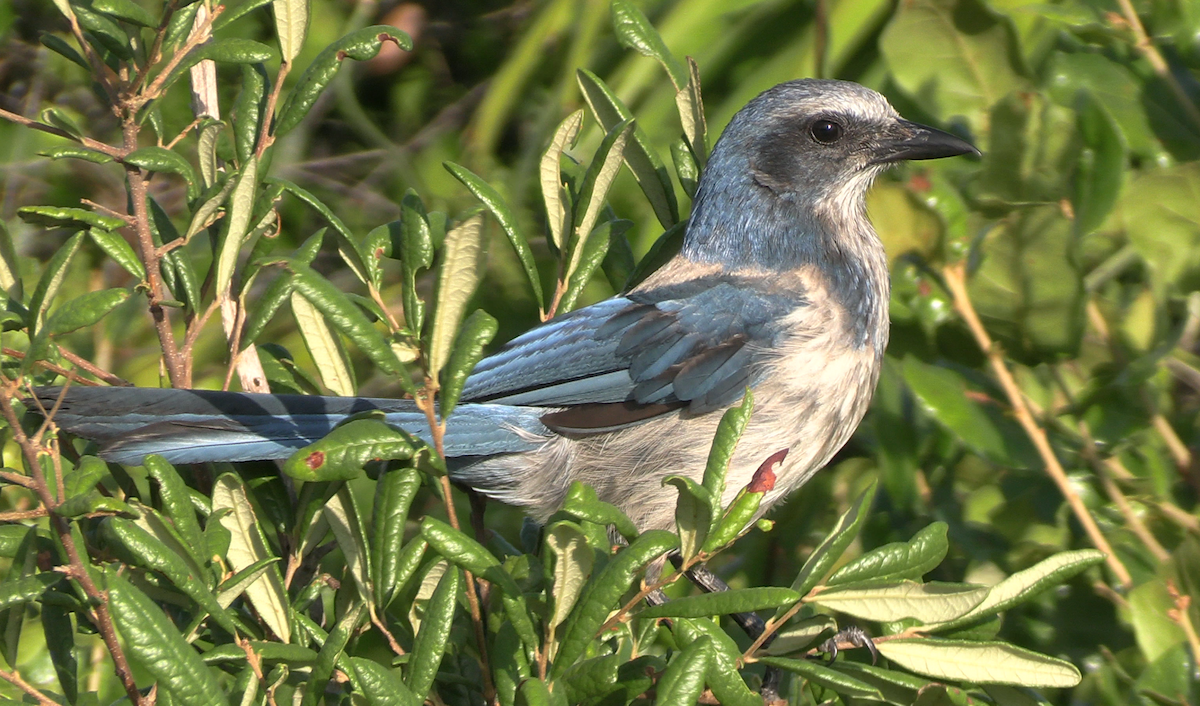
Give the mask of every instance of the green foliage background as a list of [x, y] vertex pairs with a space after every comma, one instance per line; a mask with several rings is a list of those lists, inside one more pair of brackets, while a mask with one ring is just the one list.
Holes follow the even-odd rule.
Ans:
[[[878, 479], [879, 497], [843, 561], [888, 542], [906, 541], [935, 520], [948, 526], [949, 554], [927, 579], [992, 584], [1058, 552], [1094, 546], [1023, 428], [978, 339], [957, 311], [945, 278], [965, 265], [970, 300], [1083, 503], [1129, 576], [1101, 564], [1005, 613], [998, 638], [1078, 665], [1084, 681], [1072, 690], [1043, 690], [1051, 703], [1195, 703], [1196, 659], [1200, 566], [1196, 416], [1200, 389], [1200, 5], [1190, 0], [1023, 2], [1019, 0], [683, 0], [640, 4], [674, 57], [694, 57], [702, 79], [710, 145], [734, 112], [760, 91], [786, 79], [817, 75], [854, 80], [883, 92], [907, 119], [944, 126], [973, 140], [985, 157], [909, 165], [885, 175], [870, 194], [869, 209], [893, 263], [892, 340], [876, 400], [865, 423], [834, 463], [773, 514], [773, 531], [752, 531], [709, 565], [737, 588], [785, 585], [865, 486]], [[496, 188], [530, 242], [543, 285], [557, 281], [557, 255], [548, 243], [538, 168], [557, 125], [584, 105], [575, 69], [593, 71], [631, 109], [649, 144], [668, 164], [681, 131], [672, 82], [654, 60], [619, 45], [606, 1], [432, 2], [425, 8], [313, 0], [308, 38], [294, 63], [302, 69], [340, 36], [381, 21], [412, 33], [417, 47], [400, 67], [379, 60], [345, 67], [305, 120], [277, 142], [262, 168], [316, 193], [358, 238], [401, 216], [405, 193], [412, 188], [430, 212], [457, 224], [480, 203], [442, 164], [462, 164]], [[1, 209], [24, 294], [3, 283], [11, 299], [24, 303], [72, 229], [16, 211], [30, 205], [80, 206], [80, 198], [125, 213], [124, 172], [113, 165], [38, 156], [69, 141], [0, 120]], [[42, 32], [70, 41], [68, 27], [53, 3], [17, 0], [0, 5], [0, 108], [119, 144], [119, 125], [82, 68], [38, 44]], [[159, 343], [141, 295], [114, 299], [101, 323], [55, 337], [62, 346], [136, 385], [163, 385]], [[481, 307], [498, 320], [495, 346], [538, 322], [538, 307], [521, 261], [492, 217], [486, 219], [487, 267], [467, 311]], [[5, 660], [30, 682], [55, 691], [55, 663], [39, 629], [47, 611], [23, 603], [5, 612]], [[256, 338], [277, 346], [269, 374], [274, 388], [328, 389], [292, 317], [279, 314]], [[633, 258], [647, 254], [665, 227], [628, 169], [617, 175], [603, 220], [626, 219]], [[89, 240], [63, 277], [57, 307], [88, 292], [133, 287], [138, 281]], [[283, 481], [268, 467], [242, 470], [262, 520], [283, 531], [293, 523]], [[446, 703], [466, 703], [470, 621], [459, 611], [438, 683]], [[228, 347], [215, 317], [192, 350], [195, 386], [219, 388], [227, 377]], [[329, 219], [290, 196], [281, 202], [275, 253], [290, 255]], [[107, 704], [124, 693], [96, 637], [76, 649], [86, 687]], [[360, 394], [401, 395], [405, 389], [354, 341], [342, 340]], [[150, 183], [151, 194], [179, 229], [187, 228], [191, 200], [185, 179], [163, 168]], [[279, 67], [274, 20], [264, 7], [216, 32], [219, 39], [255, 39], [272, 48], [269, 75]], [[339, 288], [365, 299], [370, 294], [340, 259], [330, 237], [310, 265]], [[618, 291], [633, 262], [613, 251], [582, 292], [581, 305]], [[3, 337], [5, 379], [28, 373], [47, 383], [54, 373], [32, 370], [7, 350], [32, 350], [11, 305]], [[158, 102], [166, 141], [194, 121], [183, 81]], [[13, 582], [33, 571], [21, 531], [0, 540], [0, 568]], [[379, 278], [379, 299], [399, 312], [405, 274], [398, 260], [385, 260]], [[577, 180], [605, 134], [589, 111], [574, 156]], [[518, 513], [492, 506], [488, 523], [508, 545], [523, 546]], [[238, 101], [244, 75], [240, 66], [219, 64], [219, 98], [226, 111]], [[38, 504], [24, 488], [9, 483], [0, 496], [0, 513], [24, 512]], [[381, 660], [390, 653], [377, 633], [353, 641], [354, 657]], [[310, 600], [324, 601], [326, 616], [344, 616], [346, 597], [326, 584]], [[202, 273], [215, 256], [204, 235], [184, 250]], [[341, 548], [333, 550], [319, 568], [350, 585]], [[362, 476], [349, 484], [365, 512], [375, 483]], [[439, 510], [435, 491], [421, 490], [412, 517]], [[990, 697], [977, 691], [927, 696], [929, 704]], [[216, 152], [231, 161], [240, 148], [227, 130]], [[175, 150], [194, 164], [198, 149], [194, 131]], [[798, 687], [792, 699], [852, 698]], [[118, 491], [150, 503], [146, 476], [132, 477], [141, 492]], [[684, 186], [672, 179], [682, 217], [690, 203]], [[4, 466], [20, 467], [19, 450], [9, 443]], [[415, 289], [429, 297], [435, 277], [424, 274]], [[38, 524], [4, 517], [5, 528]], [[249, 303], [266, 296], [264, 276]]]

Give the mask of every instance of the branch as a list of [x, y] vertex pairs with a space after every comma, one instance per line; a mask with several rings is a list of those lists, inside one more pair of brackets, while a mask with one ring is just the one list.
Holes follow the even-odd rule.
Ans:
[[1134, 33], [1135, 43], [1136, 48], [1143, 54], [1154, 70], [1168, 85], [1189, 117], [1197, 127], [1200, 127], [1200, 111], [1190, 98], [1185, 90], [1172, 73], [1168, 64], [1148, 35], [1133, 5], [1131, 0], [1118, 0], [1124, 21]]
[[0, 669], [0, 678], [12, 684], [36, 700], [40, 706], [58, 706], [57, 702], [49, 698], [31, 685], [24, 681], [16, 671], [10, 672]]
[[998, 381], [1006, 393], [1016, 418], [1036, 448], [1048, 474], [1055, 483], [1095, 547], [1106, 554], [1106, 561], [1119, 582], [1127, 589], [1132, 587], [1132, 577], [1102, 533], [1084, 503], [1070, 483], [1050, 444], [1045, 432], [1032, 417], [1023, 395], [1007, 366], [1000, 350], [993, 342], [978, 317], [967, 293], [965, 264], [957, 263], [944, 266], [942, 273], [955, 307], [966, 322], [980, 348], [985, 354]]
[[121, 149], [87, 137], [78, 137], [54, 126], [43, 123], [0, 108], [0, 118], [30, 128], [78, 142], [89, 148], [107, 155], [119, 160], [124, 158], [127, 152]]

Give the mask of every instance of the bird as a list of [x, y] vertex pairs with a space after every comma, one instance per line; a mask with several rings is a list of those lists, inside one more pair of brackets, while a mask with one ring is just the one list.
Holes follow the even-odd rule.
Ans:
[[[784, 449], [788, 452], [760, 505], [760, 515], [805, 483], [848, 441], [863, 417], [876, 387], [889, 334], [889, 268], [884, 246], [867, 218], [865, 196], [876, 176], [897, 162], [979, 154], [971, 143], [950, 133], [903, 119], [881, 94], [853, 82], [803, 78], [775, 85], [747, 103], [723, 130], [703, 170], [679, 253], [639, 284], [609, 299], [557, 316], [512, 340], [476, 365], [446, 426], [444, 446], [452, 480], [545, 522], [559, 508], [573, 482], [582, 481], [629, 516], [640, 531], [674, 528], [676, 492], [662, 481], [674, 474], [700, 480], [719, 419], [751, 389], [754, 410], [731, 459], [723, 505], [748, 483], [763, 460]], [[136, 465], [151, 453], [176, 463], [282, 459], [320, 438], [349, 415], [379, 409], [387, 422], [428, 440], [427, 421], [411, 400], [261, 394], [173, 389], [83, 388], [39, 388], [35, 393], [62, 430], [97, 442], [102, 459]]]

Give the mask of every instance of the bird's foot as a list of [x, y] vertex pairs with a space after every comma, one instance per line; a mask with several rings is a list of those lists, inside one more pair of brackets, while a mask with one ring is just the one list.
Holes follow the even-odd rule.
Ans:
[[879, 652], [870, 636], [862, 629], [856, 626], [851, 626], [842, 630], [820, 645], [817, 649], [818, 653], [828, 654], [831, 663], [835, 660], [840, 649], [844, 649], [848, 647], [865, 648], [871, 653], [873, 666], [878, 660]]

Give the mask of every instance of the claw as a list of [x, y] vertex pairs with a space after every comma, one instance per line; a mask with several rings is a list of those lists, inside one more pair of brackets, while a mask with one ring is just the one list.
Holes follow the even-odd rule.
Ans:
[[829, 654], [830, 664], [835, 660], [839, 651], [839, 644], [848, 644], [854, 647], [868, 649], [872, 656], [872, 665], [877, 663], [879, 655], [878, 650], [870, 636], [863, 630], [856, 626], [851, 626], [844, 629], [826, 641], [818, 648], [818, 652]]

